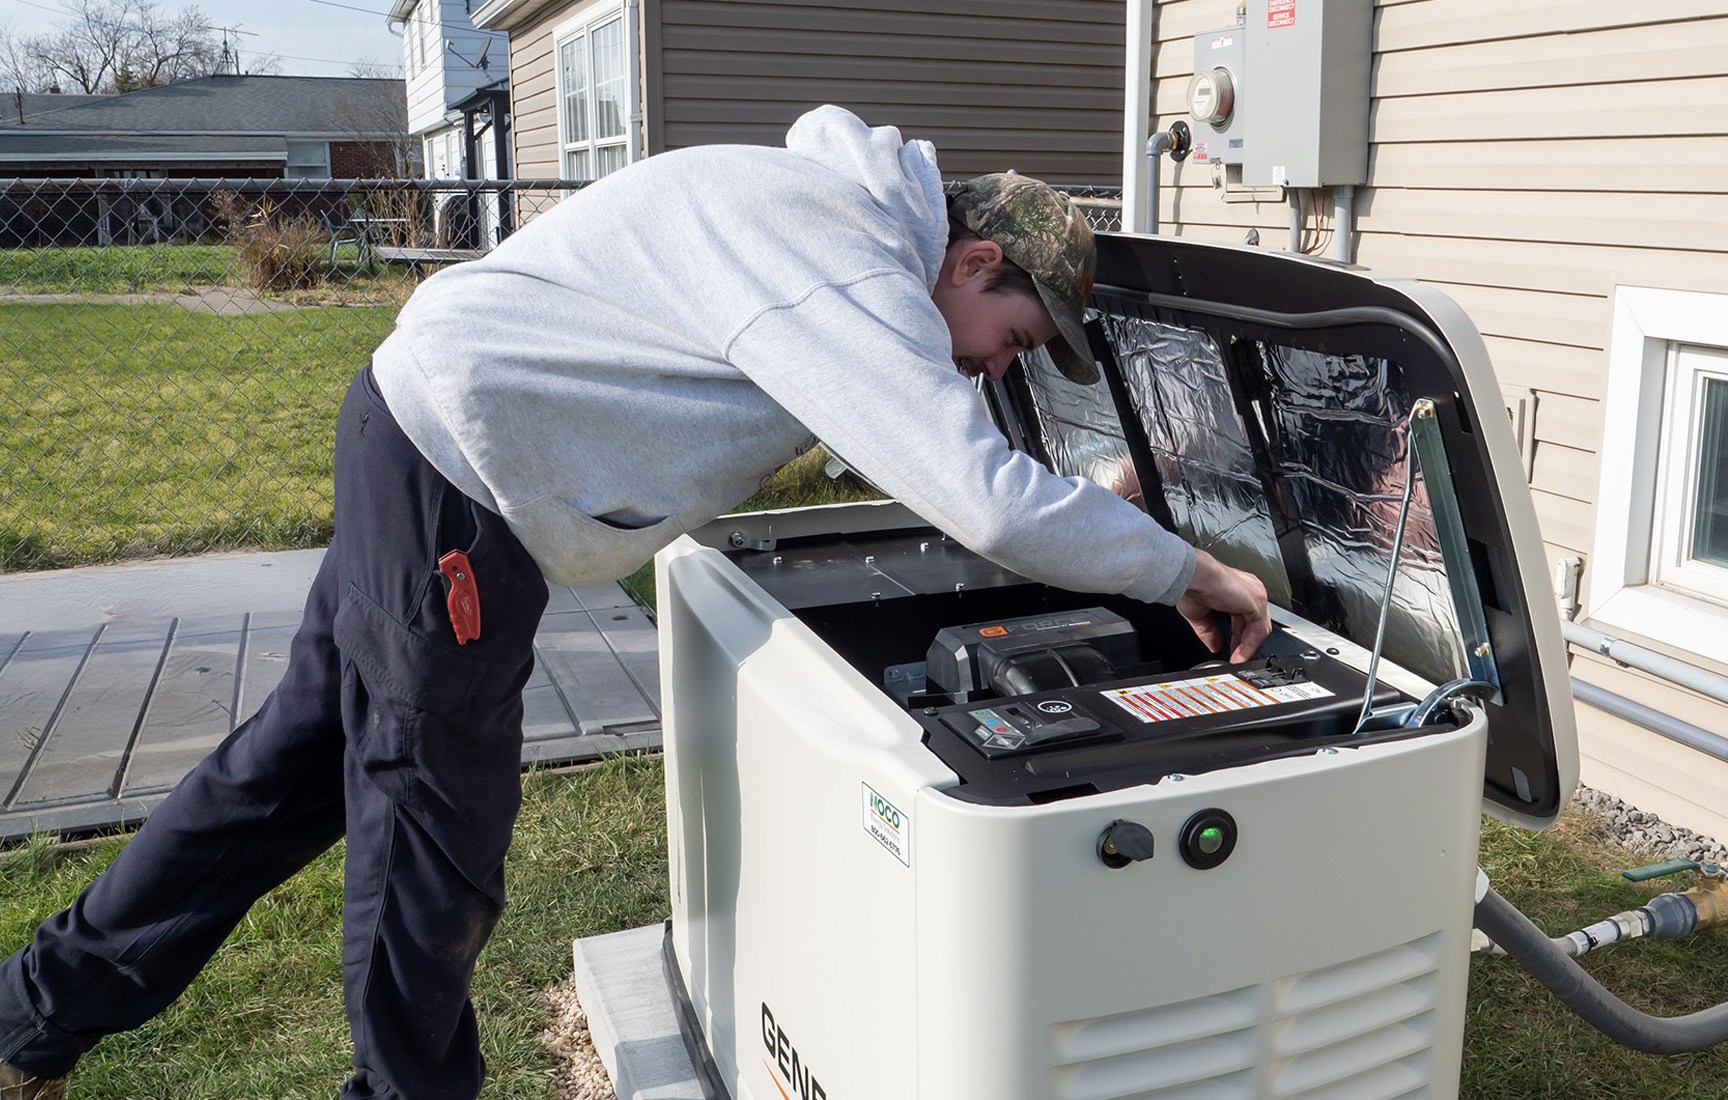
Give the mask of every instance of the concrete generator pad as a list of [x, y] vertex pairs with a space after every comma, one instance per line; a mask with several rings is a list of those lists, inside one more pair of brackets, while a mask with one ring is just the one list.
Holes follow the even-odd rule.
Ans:
[[662, 975], [663, 925], [658, 924], [574, 941], [574, 980], [593, 1041], [619, 1100], [703, 1100], [703, 1094], [679, 1031], [673, 998]]

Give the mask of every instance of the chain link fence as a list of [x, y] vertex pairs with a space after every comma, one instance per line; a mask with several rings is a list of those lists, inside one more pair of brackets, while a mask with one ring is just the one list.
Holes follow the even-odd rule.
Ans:
[[[476, 257], [583, 183], [572, 181], [99, 180], [0, 180], [0, 572], [38, 570], [153, 556], [180, 556], [228, 549], [284, 549], [324, 545], [332, 532], [332, 426], [347, 383], [392, 328], [396, 312], [421, 279], [438, 267]], [[1071, 189], [1093, 226], [1109, 230], [1119, 224], [1119, 201], [1111, 188]]]

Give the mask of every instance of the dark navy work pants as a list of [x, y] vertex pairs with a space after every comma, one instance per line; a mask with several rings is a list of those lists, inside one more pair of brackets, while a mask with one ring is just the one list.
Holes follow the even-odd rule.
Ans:
[[[468, 990], [476, 959], [503, 909], [503, 859], [520, 802], [521, 692], [532, 668], [532, 640], [548, 595], [539, 570], [500, 518], [459, 493], [416, 452], [363, 371], [349, 389], [336, 428], [336, 533], [312, 587], [283, 681], [261, 707], [180, 783], [102, 875], [0, 967], [0, 1059], [44, 1077], [62, 1076], [100, 1037], [140, 1025], [181, 993], [256, 900], [347, 833], [343, 928], [344, 991], [356, 1054], [344, 1098], [472, 1099], [484, 1073]], [[481, 636], [458, 646], [437, 561], [452, 549], [464, 549], [474, 570], [481, 612]]]

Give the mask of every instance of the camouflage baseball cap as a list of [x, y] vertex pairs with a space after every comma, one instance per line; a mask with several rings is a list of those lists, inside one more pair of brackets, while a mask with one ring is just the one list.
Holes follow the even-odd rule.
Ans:
[[1067, 378], [1080, 384], [1095, 384], [1100, 378], [1083, 327], [1084, 304], [1092, 286], [1096, 257], [1091, 227], [1067, 197], [1039, 179], [1010, 173], [994, 173], [963, 181], [951, 197], [950, 212], [969, 230], [1001, 247], [1006, 258], [1030, 274], [1042, 301], [1055, 322], [1061, 338], [1046, 345], [1052, 359]]

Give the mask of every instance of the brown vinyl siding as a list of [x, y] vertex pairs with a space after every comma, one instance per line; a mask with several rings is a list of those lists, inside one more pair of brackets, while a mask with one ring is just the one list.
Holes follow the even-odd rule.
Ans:
[[[1536, 392], [1532, 492], [1549, 557], [1582, 556], [1589, 588], [1614, 287], [1622, 285], [1722, 291], [1728, 281], [1728, 78], [1721, 75], [1728, 21], [1720, 0], [1676, 0], [1646, 7], [1610, 0], [1380, 0], [1376, 3], [1368, 186], [1357, 189], [1355, 262], [1381, 271], [1424, 279], [1454, 297], [1481, 329], [1503, 386]], [[1728, 837], [1721, 791], [1728, 787], [1728, 765], [1587, 707], [1578, 708], [1583, 779], [1676, 822], [1720, 838]], [[1208, 165], [1162, 165], [1162, 231], [1237, 243], [1254, 227], [1267, 247], [1285, 246], [1289, 208], [1272, 193], [1258, 203], [1247, 192], [1222, 202]], [[1229, 22], [1225, 6], [1200, 0], [1158, 4], [1154, 109], [1161, 128], [1183, 117], [1195, 33]], [[1577, 655], [1573, 673], [1709, 729], [1728, 730], [1728, 708], [1586, 655]], [[1634, 639], [1687, 660], [1685, 639]]]
[[650, 152], [716, 142], [778, 144], [797, 115], [824, 102], [840, 103], [873, 124], [897, 125], [905, 135], [934, 142], [945, 176], [958, 177], [1009, 168], [1059, 181], [1116, 184], [1120, 178], [1123, 30], [1122, 6], [1093, 0], [1008, 0], [987, 5], [950, 0], [859, 5], [826, 0], [739, 2], [735, 0], [648, 0], [643, 9], [647, 34], [648, 140]]

